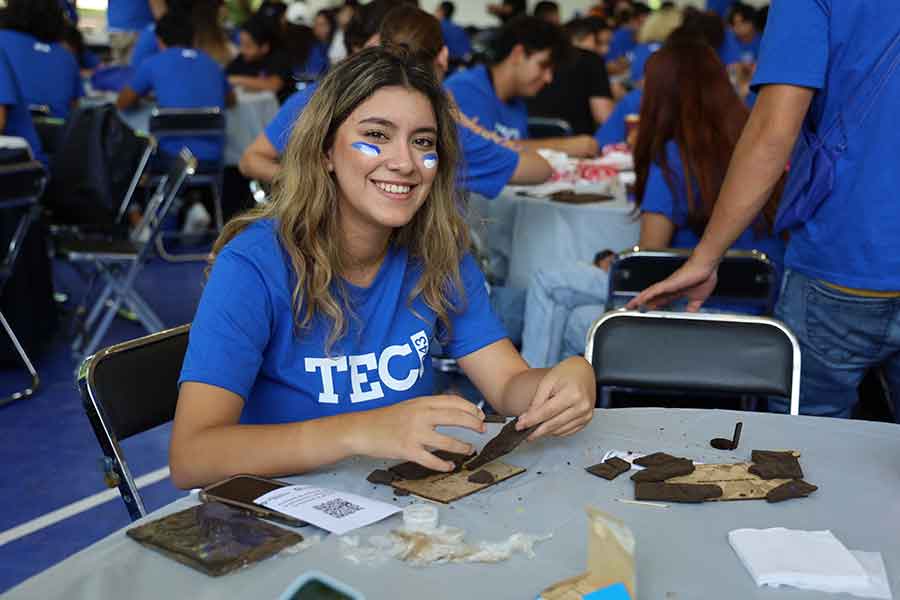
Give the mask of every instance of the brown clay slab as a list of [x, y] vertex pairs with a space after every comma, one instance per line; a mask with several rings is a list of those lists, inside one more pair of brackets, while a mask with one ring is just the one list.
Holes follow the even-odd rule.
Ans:
[[[417, 463], [409, 461], [397, 464], [387, 470], [399, 479], [408, 480], [415, 480], [422, 479], [439, 474], [447, 474], [444, 472], [432, 470]], [[455, 466], [454, 472], [459, 470], [464, 462], [475, 455], [457, 454], [442, 450], [438, 450], [433, 452], [435, 456], [443, 460], [453, 462]]]
[[673, 456], [663, 452], [656, 452], [636, 459], [632, 462], [636, 465], [647, 468], [661, 465], [667, 462], [674, 460], [679, 457]]
[[670, 478], [687, 475], [693, 472], [696, 469], [690, 459], [678, 458], [647, 468], [632, 475], [631, 479], [636, 482], [655, 482], [664, 481]]
[[665, 501], [687, 503], [698, 503], [723, 496], [723, 491], [720, 486], [711, 484], [674, 484], [663, 482], [640, 482], [635, 484], [635, 499], [642, 501]]
[[423, 498], [446, 504], [482, 490], [526, 471], [524, 468], [514, 466], [498, 461], [492, 461], [479, 469], [489, 472], [494, 478], [494, 483], [477, 483], [467, 480], [474, 473], [467, 469], [455, 473], [435, 475], [421, 480], [401, 480], [393, 483], [394, 488], [403, 489]]
[[718, 485], [723, 491], [722, 496], [713, 500], [718, 501], [753, 500], [765, 499], [769, 492], [790, 480], [784, 479], [763, 480], [749, 472], [752, 463], [737, 463], [733, 464], [696, 464], [694, 472], [688, 475], [668, 479], [665, 483], [708, 484]]
[[608, 480], [612, 480], [631, 469], [631, 465], [626, 461], [617, 457], [613, 457], [603, 462], [586, 468], [586, 471], [594, 475]]
[[488, 441], [478, 456], [471, 460], [465, 465], [468, 470], [474, 470], [515, 450], [538, 426], [534, 426], [520, 431], [515, 430], [517, 419], [513, 419], [505, 425], [495, 437]]
[[819, 488], [802, 480], [791, 480], [770, 491], [766, 496], [767, 502], [774, 503], [790, 499], [806, 497]]

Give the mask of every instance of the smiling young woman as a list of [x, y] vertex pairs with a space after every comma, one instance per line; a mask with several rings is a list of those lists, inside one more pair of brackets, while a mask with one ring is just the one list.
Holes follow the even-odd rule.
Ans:
[[568, 435], [582, 429], [592, 416], [595, 386], [591, 367], [579, 357], [549, 369], [528, 369], [490, 309], [482, 275], [468, 252], [469, 240], [454, 185], [459, 154], [455, 125], [447, 99], [430, 66], [401, 51], [373, 47], [354, 55], [329, 72], [295, 126], [271, 204], [232, 220], [215, 245], [212, 270], [194, 321], [184, 366], [170, 452], [172, 480], [181, 487], [199, 486], [240, 472], [271, 476], [300, 473], [356, 455], [415, 461], [432, 469], [449, 470], [452, 466], [429, 451], [470, 452], [471, 446], [434, 430], [438, 426], [454, 426], [484, 432], [482, 411], [457, 395], [434, 396], [429, 347], [436, 338], [499, 413], [520, 416], [520, 428], [538, 426], [531, 436]]

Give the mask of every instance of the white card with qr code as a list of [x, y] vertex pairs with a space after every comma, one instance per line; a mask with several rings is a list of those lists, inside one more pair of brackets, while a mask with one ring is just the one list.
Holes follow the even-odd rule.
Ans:
[[336, 534], [341, 535], [354, 529], [372, 524], [400, 511], [397, 506], [348, 493], [305, 485], [291, 485], [274, 490], [254, 499], [255, 503], [296, 518]]

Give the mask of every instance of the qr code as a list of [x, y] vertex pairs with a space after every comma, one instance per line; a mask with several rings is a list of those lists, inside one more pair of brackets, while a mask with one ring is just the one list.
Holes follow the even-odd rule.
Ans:
[[339, 519], [346, 517], [364, 509], [363, 508], [351, 502], [337, 498], [312, 507], [323, 512], [334, 518]]

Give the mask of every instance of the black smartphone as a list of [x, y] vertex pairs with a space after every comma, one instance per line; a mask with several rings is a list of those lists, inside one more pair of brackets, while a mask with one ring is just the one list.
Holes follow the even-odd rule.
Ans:
[[275, 520], [295, 527], [306, 526], [306, 522], [255, 503], [254, 500], [267, 493], [291, 484], [281, 481], [250, 475], [235, 475], [224, 480], [210, 485], [202, 489], [199, 495], [202, 502], [218, 502], [246, 510], [261, 518]]

